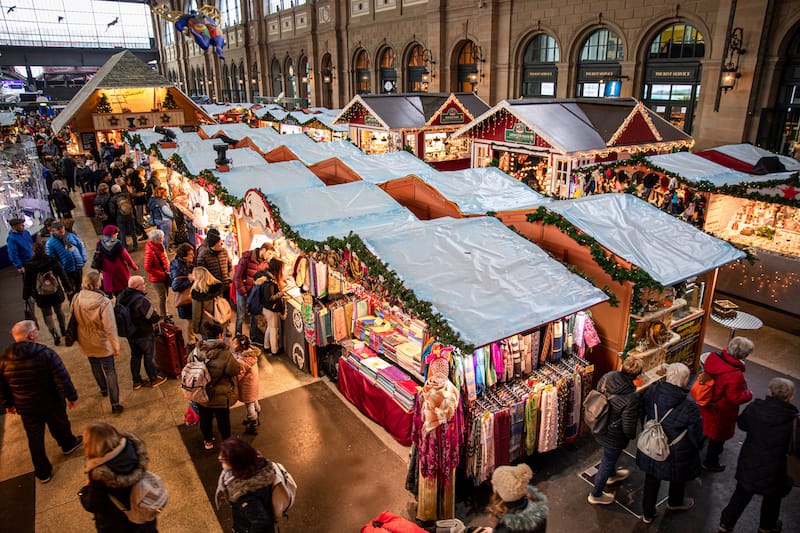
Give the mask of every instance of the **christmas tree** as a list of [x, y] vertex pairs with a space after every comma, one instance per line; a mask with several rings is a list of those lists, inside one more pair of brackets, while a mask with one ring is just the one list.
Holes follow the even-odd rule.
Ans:
[[166, 95], [162, 103], [162, 109], [170, 110], [171, 109], [176, 109], [178, 106], [171, 92], [167, 91]]
[[105, 93], [101, 93], [100, 99], [97, 105], [96, 109], [98, 113], [111, 113], [112, 109], [111, 105], [107, 96]]

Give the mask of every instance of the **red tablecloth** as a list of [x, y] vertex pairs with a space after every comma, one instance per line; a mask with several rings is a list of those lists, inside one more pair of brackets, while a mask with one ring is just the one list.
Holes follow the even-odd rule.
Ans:
[[404, 446], [410, 446], [412, 441], [412, 432], [413, 412], [407, 412], [399, 405], [384, 391], [346, 363], [342, 358], [338, 360], [338, 387], [341, 393], [363, 413], [380, 425], [397, 441]]

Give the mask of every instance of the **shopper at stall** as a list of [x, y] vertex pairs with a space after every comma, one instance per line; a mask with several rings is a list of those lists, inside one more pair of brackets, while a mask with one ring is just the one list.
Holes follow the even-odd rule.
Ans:
[[268, 243], [264, 243], [261, 247], [251, 250], [245, 251], [242, 255], [236, 268], [234, 274], [234, 284], [236, 291], [237, 316], [236, 321], [236, 335], [241, 334], [243, 323], [247, 315], [247, 297], [254, 285], [254, 277], [257, 272], [264, 270], [268, 268], [270, 256], [273, 251], [272, 245]]
[[258, 358], [261, 352], [256, 346], [252, 346], [249, 337], [237, 333], [231, 343], [231, 350], [234, 357], [240, 365], [241, 369], [237, 379], [239, 401], [245, 404], [247, 415], [243, 422], [246, 427], [245, 433], [257, 436], [260, 423], [260, 406], [258, 402], [259, 394], [259, 377]]
[[109, 396], [113, 414], [120, 414], [124, 408], [119, 402], [119, 389], [114, 359], [119, 355], [120, 348], [112, 302], [100, 291], [100, 273], [93, 271], [84, 275], [82, 290], [74, 297], [71, 310], [78, 324], [77, 340], [82, 353], [88, 357], [94, 378], [103, 397]]
[[218, 430], [223, 441], [229, 438], [231, 434], [230, 417], [230, 408], [237, 400], [236, 380], [240, 370], [240, 365], [232, 355], [228, 346], [223, 339], [224, 329], [213, 322], [206, 322], [203, 331], [205, 339], [197, 344], [197, 359], [204, 360], [211, 379], [207, 402], [198, 402], [199, 408], [199, 424], [203, 437], [205, 450], [211, 450], [214, 446], [213, 419], [216, 418]]
[[136, 232], [139, 236], [140, 240], [147, 240], [146, 228], [150, 223], [145, 221], [144, 210], [150, 200], [146, 192], [145, 182], [134, 169], [123, 166], [124, 177], [125, 183], [133, 201], [135, 213], [135, 220]]
[[598, 381], [597, 390], [606, 395], [610, 408], [607, 432], [594, 437], [603, 448], [603, 453], [592, 491], [588, 497], [589, 503], [607, 505], [614, 503], [615, 497], [613, 493], [605, 492], [606, 485], [616, 483], [627, 478], [630, 472], [626, 469], [617, 469], [616, 464], [622, 452], [627, 446], [629, 441], [636, 437], [638, 420], [640, 413], [640, 397], [633, 382], [642, 372], [642, 363], [640, 359], [629, 357], [624, 362], [620, 371], [613, 371], [606, 374]]
[[70, 192], [74, 192], [76, 183], [75, 178], [75, 171], [76, 165], [75, 161], [68, 152], [64, 152], [59, 162], [60, 173], [63, 180], [65, 180], [68, 188]]
[[24, 227], [25, 222], [24, 218], [11, 218], [8, 222], [10, 229], [7, 239], [7, 253], [10, 261], [21, 274], [24, 273], [24, 264], [31, 259], [33, 252], [33, 239], [31, 235]]
[[720, 463], [720, 458], [725, 442], [734, 435], [739, 406], [750, 401], [753, 393], [748, 389], [744, 376], [745, 366], [744, 361], [754, 350], [754, 342], [744, 337], [735, 337], [729, 341], [727, 349], [723, 349], [721, 353], [710, 353], [704, 364], [704, 371], [714, 378], [713, 399], [710, 404], [700, 408], [703, 421], [703, 432], [709, 439], [705, 459], [702, 465], [703, 469], [713, 472], [722, 472], [726, 467]]
[[222, 285], [218, 279], [214, 276], [204, 267], [198, 266], [193, 269], [192, 275], [194, 279], [191, 292], [192, 304], [192, 331], [195, 336], [202, 335], [205, 330], [205, 325], [209, 323], [217, 325], [224, 329], [228, 327], [228, 324], [220, 324], [213, 318], [214, 314], [214, 299], [222, 297]]
[[275, 257], [269, 260], [268, 270], [257, 273], [254, 278], [254, 291], [257, 287], [260, 292], [260, 298], [264, 316], [266, 320], [267, 328], [264, 335], [265, 340], [264, 345], [266, 349], [268, 343], [271, 355], [276, 355], [280, 350], [279, 334], [280, 318], [284, 310], [285, 303], [283, 299], [284, 293], [280, 287], [282, 282], [281, 275], [283, 264], [279, 258]]
[[153, 222], [163, 233], [163, 242], [165, 246], [169, 247], [170, 243], [170, 236], [174, 217], [173, 210], [167, 198], [167, 188], [159, 186], [156, 189], [148, 204], [148, 210], [152, 218]]
[[111, 186], [112, 197], [109, 204], [110, 210], [110, 219], [114, 221], [119, 229], [120, 240], [127, 248], [127, 237], [132, 238], [132, 250], [136, 251], [138, 247], [135, 224], [135, 208], [130, 194], [122, 189], [117, 183]]
[[77, 288], [81, 286], [83, 275], [83, 266], [85, 265], [87, 258], [84, 245], [76, 233], [68, 232], [63, 222], [59, 220], [52, 222], [52, 233], [46, 244], [46, 248], [47, 254], [57, 259], [61, 264], [64, 270], [71, 281], [71, 286]]
[[109, 221], [111, 210], [110, 204], [111, 200], [110, 190], [108, 184], [104, 183], [100, 183], [97, 187], [97, 194], [94, 199], [95, 219], [99, 221], [101, 225], [105, 225]]
[[759, 529], [759, 533], [779, 533], [783, 526], [779, 519], [781, 501], [792, 490], [792, 481], [787, 474], [787, 455], [791, 438], [798, 438], [793, 432], [793, 425], [798, 425], [798, 410], [792, 403], [796, 388], [792, 381], [784, 378], [773, 378], [768, 385], [768, 394], [765, 399], [757, 399], [745, 408], [738, 420], [739, 428], [745, 432], [746, 436], [739, 455], [736, 474], [737, 486], [728, 504], [722, 511], [719, 532], [726, 533], [732, 531], [739, 518], [754, 494], [762, 495]]
[[193, 338], [192, 329], [192, 299], [191, 292], [194, 281], [193, 270], [194, 249], [189, 243], [182, 243], [177, 247], [175, 257], [170, 264], [171, 286], [174, 296], [174, 301], [179, 318], [187, 320], [187, 340]]
[[60, 152], [58, 147], [55, 143], [53, 137], [49, 137], [46, 142], [42, 149], [42, 154], [45, 156], [49, 156], [55, 158], [60, 157]]
[[514, 532], [535, 533], [545, 533], [548, 514], [547, 497], [529, 482], [534, 474], [527, 464], [523, 463], [515, 466], [500, 466], [493, 472], [491, 481], [493, 490], [493, 494], [488, 509], [490, 514], [494, 517], [496, 524], [493, 530], [496, 533], [510, 533]]
[[687, 366], [681, 363], [673, 363], [666, 368], [666, 382], [658, 382], [650, 386], [643, 395], [642, 408], [645, 420], [659, 419], [670, 445], [668, 458], [664, 461], [657, 461], [637, 450], [636, 464], [645, 474], [642, 520], [646, 523], [651, 523], [655, 517], [657, 500], [661, 481], [669, 481], [669, 496], [666, 510], [686, 510], [694, 506], [694, 499], [684, 497], [685, 483], [700, 475], [700, 450], [703, 445], [702, 419], [697, 404], [689, 397], [687, 388], [691, 372]]
[[73, 434], [66, 410], [67, 404], [73, 409], [79, 396], [58, 353], [38, 342], [38, 330], [34, 321], [24, 320], [15, 324], [11, 331], [14, 341], [0, 357], [0, 403], [9, 414], [19, 415], [26, 432], [29, 449], [34, 467], [34, 475], [44, 484], [52, 479], [53, 467], [46, 454], [44, 439], [45, 426], [67, 456], [79, 447], [83, 439]]
[[[209, 236], [211, 236], [215, 239], [220, 236], [219, 229], [212, 227], [207, 230], [206, 237], [198, 246], [195, 252], [195, 264], [196, 266], [200, 254], [204, 252], [209, 246], [208, 241]], [[194, 243], [194, 240], [190, 241]]]
[[275, 520], [272, 503], [272, 492], [275, 481], [275, 470], [272, 464], [247, 442], [237, 437], [233, 437], [221, 443], [219, 458], [222, 469], [218, 480], [215, 501], [218, 509], [223, 500], [231, 505], [234, 531], [249, 532], [270, 533], [274, 531]]
[[116, 296], [126, 288], [130, 277], [130, 270], [137, 271], [138, 267], [132, 259], [122, 242], [118, 239], [119, 231], [116, 226], [108, 225], [103, 228], [103, 235], [96, 245], [100, 255], [100, 267], [103, 277], [102, 290], [110, 296]]
[[94, 181], [93, 170], [87, 166], [83, 159], [78, 159], [76, 166], [73, 162], [74, 167], [73, 170], [73, 180], [74, 184], [80, 187], [83, 193], [94, 191]]
[[149, 459], [145, 444], [135, 434], [122, 432], [106, 422], [92, 422], [85, 428], [83, 437], [87, 461], [85, 471], [88, 475], [87, 483], [80, 490], [78, 494], [83, 508], [93, 514], [96, 528], [99, 533], [157, 533], [156, 519], [142, 524], [131, 522], [125, 512], [118, 507], [117, 502], [129, 509], [134, 487], [145, 475], [148, 469]]
[[[154, 326], [161, 320], [145, 291], [145, 280], [140, 276], [132, 276], [128, 282], [128, 288], [119, 295], [118, 300], [119, 304], [128, 308], [135, 329], [127, 338], [130, 349], [130, 365], [134, 391], [146, 385], [152, 388], [158, 387], [165, 382], [167, 378], [159, 375], [154, 362], [155, 350], [155, 335]], [[141, 372], [142, 362], [148, 379], [144, 382], [141, 377]]]
[[167, 317], [166, 306], [166, 301], [171, 281], [169, 271], [169, 264], [164, 243], [164, 233], [159, 229], [154, 229], [149, 232], [149, 240], [145, 246], [144, 261], [144, 268], [148, 275], [148, 279], [152, 283], [158, 298], [158, 309], [161, 317]]
[[[66, 322], [62, 307], [66, 294], [73, 294], [73, 283], [57, 259], [48, 255], [42, 243], [35, 243], [34, 248], [34, 255], [25, 265], [25, 272], [23, 278], [23, 300], [33, 298], [41, 311], [46, 325], [52, 336], [56, 346], [60, 345], [61, 338], [66, 330]], [[59, 330], [56, 329], [53, 317], [54, 312], [58, 321]]]
[[76, 208], [69, 195], [69, 191], [63, 186], [63, 182], [60, 180], [56, 180], [52, 182], [51, 197], [58, 217], [62, 219], [72, 219], [72, 210]]
[[197, 266], [205, 267], [213, 276], [217, 278], [222, 285], [222, 293], [224, 297], [229, 298], [228, 292], [232, 281], [231, 270], [231, 259], [226, 249], [224, 249], [220, 234], [218, 232], [214, 233], [209, 232], [206, 241], [207, 247], [198, 251], [197, 262]]

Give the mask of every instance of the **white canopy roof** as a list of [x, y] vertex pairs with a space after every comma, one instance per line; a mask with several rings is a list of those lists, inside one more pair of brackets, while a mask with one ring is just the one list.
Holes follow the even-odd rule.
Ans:
[[[188, 170], [195, 175], [206, 169], [215, 169], [216, 165], [214, 161], [217, 157], [217, 153], [212, 149], [204, 149], [204, 150], [185, 152], [181, 150], [179, 153]], [[233, 168], [240, 166], [258, 166], [265, 162], [264, 158], [257, 152], [249, 148], [243, 148], [239, 149], [228, 149], [226, 157], [231, 160], [230, 167]]]
[[240, 198], [244, 197], [246, 191], [252, 188], [258, 188], [265, 194], [280, 193], [288, 190], [321, 187], [326, 185], [299, 161], [292, 161], [277, 163], [268, 163], [262, 159], [260, 163], [249, 165], [233, 165], [229, 172], [221, 172], [213, 170], [214, 174], [219, 178], [221, 183], [229, 193]]
[[698, 182], [707, 181], [716, 186], [729, 185], [743, 183], [767, 181], [775, 179], [775, 175], [756, 176], [731, 169], [694, 154], [686, 152], [677, 152], [668, 154], [649, 156], [645, 158], [654, 165], [676, 174], [690, 181]]
[[435, 188], [445, 197], [456, 204], [462, 213], [476, 215], [497, 212], [534, 208], [551, 200], [535, 191], [528, 186], [513, 178], [496, 167], [486, 167], [482, 168], [471, 168], [457, 171], [433, 172], [422, 177], [424, 181]]
[[464, 342], [481, 346], [533, 328], [607, 300], [604, 293], [568, 270], [531, 242], [517, 235], [491, 216], [460, 219], [445, 218], [386, 228], [364, 230], [358, 233], [372, 252], [398, 274], [406, 288], [413, 290], [418, 297], [431, 303], [434, 311], [440, 313], [454, 331], [460, 334]]
[[777, 157], [787, 170], [793, 172], [800, 171], [800, 161], [788, 156], [777, 154], [756, 146], [749, 144], [730, 144], [711, 149], [755, 166], [762, 157]]
[[335, 141], [314, 143], [312, 140], [312, 144], [302, 143], [295, 143], [286, 146], [306, 165], [311, 165], [330, 158], [337, 157], [344, 157], [352, 155], [363, 155], [363, 153], [349, 141]]
[[385, 182], [412, 174], [422, 177], [436, 171], [433, 168], [408, 152], [403, 151], [372, 155], [360, 155], [340, 157], [340, 160], [364, 180], [376, 184]]
[[730, 244], [705, 233], [634, 196], [626, 194], [609, 193], [553, 202], [545, 206], [548, 210], [558, 213], [586, 234], [594, 238], [609, 251], [643, 270], [662, 285], [672, 285], [743, 258], [745, 254]]

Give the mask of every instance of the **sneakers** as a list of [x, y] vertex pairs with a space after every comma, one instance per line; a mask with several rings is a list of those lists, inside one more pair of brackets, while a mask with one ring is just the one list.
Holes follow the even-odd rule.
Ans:
[[590, 493], [587, 499], [590, 504], [597, 505], [607, 505], [611, 504], [615, 501], [615, 497], [613, 493], [603, 492], [600, 496], [596, 497]]
[[727, 468], [723, 465], [710, 465], [704, 462], [703, 461], [702, 465], [702, 469], [711, 472], [722, 472]]
[[215, 442], [213, 439], [209, 441], [205, 441], [204, 439], [204, 449], [207, 450], [211, 450], [214, 448]]
[[67, 456], [71, 454], [81, 446], [83, 442], [83, 437], [81, 436], [77, 436], [75, 440], [75, 442], [74, 446], [67, 450], [63, 450], [63, 455]]
[[122, 413], [124, 409], [122, 405], [113, 405], [112, 408], [112, 413], [114, 414], [118, 414]]
[[36, 478], [43, 484], [45, 484], [51, 481], [52, 479], [52, 473], [45, 478]]
[[667, 504], [666, 509], [672, 511], [685, 511], [691, 509], [694, 505], [694, 501], [691, 497], [686, 497], [681, 505], [674, 506], [668, 503]]
[[164, 376], [159, 376], [154, 380], [149, 381], [149, 387], [154, 388], [158, 387], [167, 381], [167, 378]]
[[608, 478], [607, 484], [613, 484], [624, 480], [629, 477], [630, 471], [624, 468], [616, 469], [616, 473]]
[[653, 522], [654, 518], [654, 516], [651, 516], [649, 517], [645, 515], [642, 515], [641, 518], [642, 522], [646, 524], [650, 524]]
[[140, 390], [144, 386], [146, 382], [135, 382], [133, 385], [133, 390]]

